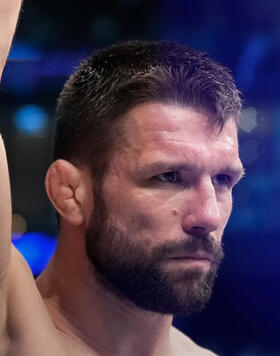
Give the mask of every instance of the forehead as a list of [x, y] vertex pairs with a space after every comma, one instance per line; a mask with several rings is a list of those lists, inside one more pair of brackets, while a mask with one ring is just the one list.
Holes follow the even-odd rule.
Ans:
[[190, 147], [194, 150], [212, 149], [212, 151], [227, 151], [238, 152], [238, 144], [236, 123], [233, 119], [229, 119], [225, 124], [222, 130], [218, 127], [211, 125], [209, 118], [205, 113], [198, 112], [191, 108], [174, 105], [170, 105], [159, 103], [147, 103], [138, 106], [131, 110], [125, 117], [125, 136], [127, 140], [127, 147], [140, 151], [151, 150], [167, 150], [170, 154], [174, 149], [178, 154], [178, 150]]

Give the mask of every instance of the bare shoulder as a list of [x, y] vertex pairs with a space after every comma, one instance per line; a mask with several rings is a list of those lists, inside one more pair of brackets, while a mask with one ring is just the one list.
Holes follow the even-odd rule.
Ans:
[[203, 348], [198, 345], [187, 336], [174, 327], [172, 327], [171, 332], [171, 340], [174, 352], [174, 355], [179, 356], [185, 356], [189, 355], [198, 356], [216, 356], [218, 355], [214, 353], [209, 350]]

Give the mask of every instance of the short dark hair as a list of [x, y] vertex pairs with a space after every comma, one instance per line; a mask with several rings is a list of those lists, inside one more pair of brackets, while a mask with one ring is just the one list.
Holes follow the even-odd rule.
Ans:
[[147, 102], [162, 102], [188, 106], [207, 113], [213, 125], [218, 125], [222, 128], [226, 120], [232, 116], [237, 120], [241, 110], [240, 94], [229, 71], [225, 68], [211, 59], [206, 54], [181, 44], [165, 41], [130, 41], [117, 44], [98, 51], [80, 65], [65, 84], [58, 100], [57, 111], [57, 124], [55, 140], [54, 159], [62, 158], [70, 161], [75, 159], [92, 167], [92, 175], [103, 175], [106, 169], [110, 153], [116, 149], [118, 140], [121, 136], [121, 118], [131, 109], [137, 105]]

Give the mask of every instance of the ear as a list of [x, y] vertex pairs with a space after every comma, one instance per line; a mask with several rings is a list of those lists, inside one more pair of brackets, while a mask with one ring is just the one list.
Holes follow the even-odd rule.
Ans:
[[84, 223], [87, 217], [88, 211], [85, 210], [88, 206], [88, 197], [92, 194], [89, 194], [89, 186], [85, 180], [82, 170], [65, 160], [60, 159], [53, 163], [48, 170], [45, 181], [46, 192], [53, 205], [59, 214], [71, 224], [78, 226]]

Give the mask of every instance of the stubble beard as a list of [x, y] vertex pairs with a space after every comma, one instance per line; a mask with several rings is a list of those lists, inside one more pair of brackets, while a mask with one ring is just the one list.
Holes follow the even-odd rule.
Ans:
[[[182, 240], [163, 243], [148, 253], [140, 239], [134, 238], [141, 235], [139, 231], [122, 231], [109, 215], [109, 211], [105, 204], [102, 194], [96, 195], [98, 201], [98, 207], [95, 205], [90, 224], [86, 232], [86, 249], [88, 257], [93, 267], [97, 280], [109, 291], [122, 299], [127, 299], [140, 308], [161, 314], [188, 315], [203, 308], [210, 298], [217, 271], [223, 256], [222, 246], [212, 236], [187, 236]], [[206, 272], [200, 267], [183, 266], [174, 270], [167, 270], [164, 265], [170, 256], [183, 253], [194, 253], [199, 250], [204, 251], [212, 256], [210, 269]]]

